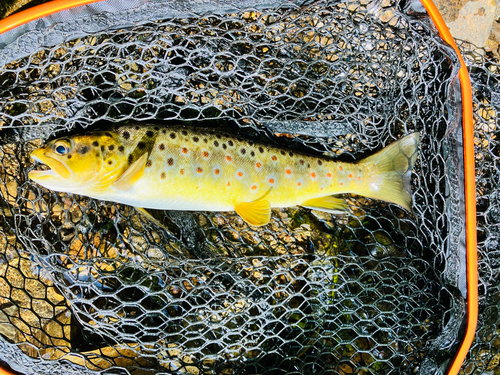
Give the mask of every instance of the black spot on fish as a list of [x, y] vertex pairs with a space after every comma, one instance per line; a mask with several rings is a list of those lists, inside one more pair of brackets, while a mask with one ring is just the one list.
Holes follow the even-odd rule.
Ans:
[[239, 137], [235, 138], [240, 142], [243, 142], [243, 139]]
[[160, 176], [161, 179], [165, 179], [166, 177], [166, 173], [164, 172], [162, 172]]
[[228, 143], [230, 147], [231, 145], [231, 148], [234, 144], [232, 140], [229, 140]]
[[112, 163], [112, 160], [110, 160], [106, 163], [108, 163], [108, 165], [112, 165], [113, 161]]
[[222, 147], [224, 150], [227, 149], [227, 145], [224, 143], [223, 142]]
[[285, 151], [282, 150], [280, 151], [281, 155], [285, 155], [286, 154]]
[[67, 159], [71, 159], [72, 155], [67, 155]]
[[308, 162], [307, 167], [308, 168], [310, 168], [310, 164]]
[[135, 130], [139, 130], [141, 128], [139, 126], [135, 126]]
[[248, 144], [249, 146], [253, 146], [254, 143], [251, 141], [249, 141]]
[[167, 161], [167, 163], [170, 167], [171, 166], [175, 163], [174, 162], [173, 158], [169, 158]]
[[253, 158], [255, 156], [255, 152], [253, 151], [251, 151], [250, 154]]
[[122, 134], [123, 138], [128, 139], [130, 138], [130, 133], [128, 131], [124, 131]]
[[152, 165], [152, 160], [149, 159], [146, 163], [145, 167], [146, 166], [147, 167], [151, 167]]
[[84, 146], [80, 148], [79, 153], [83, 154], [82, 155], [87, 153], [88, 151], [88, 147], [86, 146]]
[[292, 157], [293, 157], [293, 153], [291, 152], [289, 152], [289, 156]]
[[196, 142], [200, 141], [199, 140], [199, 138], [197, 137], [193, 137], [193, 141]]
[[102, 152], [103, 151], [105, 150], [105, 146], [101, 146], [100, 148]]
[[162, 142], [159, 146], [159, 149], [163, 151], [164, 149], [165, 151], [165, 146]]
[[146, 132], [146, 136], [150, 138], [153, 137], [154, 133], [154, 132], [149, 130], [149, 131]]
[[163, 129], [162, 132], [164, 134], [166, 134], [166, 129]]
[[143, 142], [139, 142], [137, 146], [140, 150], [142, 150], [146, 148], [146, 144]]
[[170, 137], [171, 139], [175, 139], [176, 138], [176, 134], [174, 133], [170, 133]]
[[219, 146], [219, 142], [218, 141], [214, 141], [214, 146], [217, 147]]
[[302, 159], [300, 159], [299, 162], [301, 165], [304, 165], [304, 160]]
[[159, 131], [161, 129], [159, 127], [155, 126], [154, 129], [155, 131]]
[[264, 152], [264, 148], [263, 147], [259, 147], [259, 152], [262, 153]]
[[100, 144], [96, 141], [95, 141], [91, 144], [95, 147], [98, 147], [99, 145]]
[[209, 142], [208, 141], [205, 137], [203, 141], [205, 142], [203, 143], [205, 143]]
[[221, 139], [221, 135], [220, 134], [216, 134], [216, 137], [219, 139]]
[[95, 156], [96, 154], [96, 157], [98, 157], [100, 156], [99, 152], [96, 152]]
[[243, 147], [240, 151], [242, 155], [246, 154], [246, 149], [244, 148]]
[[128, 163], [131, 164], [132, 164], [133, 160], [133, 155], [131, 154], [129, 154], [128, 159]]
[[318, 165], [322, 166], [320, 165], [322, 165], [322, 161], [320, 160], [318, 160]]
[[119, 146], [118, 150], [120, 151], [118, 152], [124, 152], [124, 146]]
[[114, 149], [114, 145], [110, 145], [109, 147], [108, 145], [108, 150], [111, 151], [115, 150]]
[[108, 132], [103, 133], [105, 134], [105, 136], [112, 138], [112, 135]]
[[183, 130], [182, 133], [184, 136], [187, 136], [187, 131]]

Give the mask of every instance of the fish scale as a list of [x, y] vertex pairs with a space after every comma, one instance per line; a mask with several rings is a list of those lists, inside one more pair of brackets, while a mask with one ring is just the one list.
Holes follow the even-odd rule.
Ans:
[[[134, 190], [145, 206], [164, 204], [169, 205], [169, 209], [221, 211], [232, 211], [238, 202], [252, 201], [271, 189], [267, 197], [273, 207], [285, 207], [297, 204], [303, 195], [323, 196], [334, 178], [338, 183], [336, 194], [355, 190], [356, 183], [362, 188], [361, 180], [346, 177], [352, 175], [359, 177], [367, 172], [360, 167], [350, 169], [347, 164], [323, 160], [278, 148], [271, 148], [250, 142], [212, 133], [199, 133], [194, 129], [184, 130], [185, 134], [179, 129], [169, 129], [168, 134], [152, 138], [154, 146], [150, 154], [143, 179], [139, 181]], [[134, 138], [143, 139], [145, 131], [138, 130]], [[135, 130], [131, 128], [121, 128], [118, 134]], [[131, 141], [129, 147], [135, 150], [138, 142]], [[214, 196], [214, 191], [221, 191], [222, 197]], [[152, 194], [152, 183], [156, 194]], [[172, 140], [171, 134], [176, 135]]]
[[[376, 154], [357, 163], [336, 162], [326, 157], [317, 157], [232, 136], [223, 132], [186, 126], [160, 126], [126, 125], [107, 131], [98, 131], [53, 141], [46, 146], [33, 152], [34, 158], [54, 168], [48, 177], [59, 182], [47, 181], [47, 174], [32, 170], [30, 178], [54, 190], [71, 192], [143, 208], [208, 211], [236, 211], [248, 222], [255, 225], [264, 225], [270, 220], [270, 207], [287, 207], [297, 205], [332, 212], [343, 211], [346, 205], [343, 199], [332, 197], [337, 194], [352, 193], [396, 203], [411, 211], [411, 199], [408, 180], [415, 161], [418, 133], [405, 137]], [[59, 168], [65, 176], [67, 170], [71, 176], [63, 181], [55, 172]], [[87, 180], [78, 182], [86, 173], [90, 176]], [[89, 173], [85, 166], [95, 169]]]

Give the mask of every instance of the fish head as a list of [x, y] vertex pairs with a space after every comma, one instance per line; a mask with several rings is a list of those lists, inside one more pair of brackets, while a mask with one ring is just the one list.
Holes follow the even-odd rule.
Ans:
[[120, 164], [120, 159], [114, 150], [118, 150], [120, 146], [114, 137], [94, 133], [89, 135], [66, 137], [51, 141], [46, 145], [33, 151], [30, 156], [36, 161], [45, 165], [45, 169], [29, 171], [28, 177], [39, 184], [51, 190], [84, 194], [86, 189], [114, 168]]

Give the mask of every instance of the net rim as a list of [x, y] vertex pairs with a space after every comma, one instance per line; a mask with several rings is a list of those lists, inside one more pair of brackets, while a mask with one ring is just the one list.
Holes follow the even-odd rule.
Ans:
[[[475, 334], [478, 318], [478, 277], [477, 254], [476, 221], [475, 170], [473, 123], [472, 92], [470, 80], [466, 65], [452, 36], [441, 15], [432, 0], [420, 0], [442, 39], [454, 49], [460, 61], [461, 67], [459, 73], [459, 78], [461, 86], [462, 106], [462, 119], [464, 164], [466, 225], [467, 292], [467, 323], [462, 341], [458, 350], [448, 370], [447, 375], [454, 375], [458, 374], [472, 344]], [[107, 0], [55, 0], [14, 14], [0, 21], [0, 35], [36, 20], [56, 13], [95, 3], [103, 2]], [[0, 366], [0, 375], [16, 375], [9, 369], [5, 368]]]
[[454, 375], [458, 374], [474, 339], [478, 318], [478, 278], [476, 224], [475, 170], [472, 96], [471, 83], [466, 65], [456, 44], [440, 13], [432, 0], [421, 0], [422, 3], [443, 40], [449, 44], [455, 51], [460, 61], [461, 67], [459, 73], [459, 78], [461, 86], [462, 104], [462, 118], [464, 165], [466, 214], [467, 276], [467, 323], [461, 344], [448, 370], [448, 375]]
[[105, 1], [106, 0], [57, 0], [42, 4], [12, 15], [0, 21], [0, 34], [2, 34], [17, 27], [19, 27], [33, 21], [50, 15], [62, 11], [93, 3]]

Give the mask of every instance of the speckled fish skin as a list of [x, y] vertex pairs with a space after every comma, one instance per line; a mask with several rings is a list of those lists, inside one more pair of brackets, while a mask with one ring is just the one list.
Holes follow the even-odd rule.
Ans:
[[[74, 193], [144, 208], [175, 210], [218, 211], [236, 211], [248, 222], [254, 225], [264, 225], [269, 221], [270, 207], [286, 207], [298, 205], [326, 211], [344, 210], [345, 202], [330, 197], [335, 194], [352, 193], [396, 203], [411, 211], [411, 199], [408, 180], [415, 161], [418, 133], [407, 136], [376, 154], [357, 163], [336, 162], [326, 157], [316, 157], [235, 137], [220, 131], [181, 126], [168, 126], [126, 125], [107, 131], [96, 131], [52, 141], [45, 147], [35, 150], [32, 155], [35, 160], [46, 163], [54, 172], [31, 171], [30, 178], [49, 189]], [[389, 173], [391, 177], [383, 177]]]

